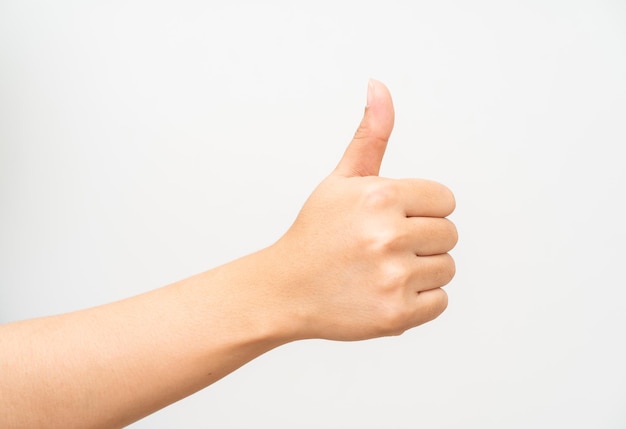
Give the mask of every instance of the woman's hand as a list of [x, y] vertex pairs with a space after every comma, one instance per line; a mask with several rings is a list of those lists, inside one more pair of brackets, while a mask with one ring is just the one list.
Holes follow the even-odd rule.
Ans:
[[454, 224], [445, 218], [455, 209], [454, 195], [444, 186], [431, 181], [416, 179], [395, 180], [378, 177], [379, 169], [393, 125], [394, 113], [390, 94], [382, 83], [371, 80], [368, 90], [368, 103], [362, 123], [335, 171], [320, 184], [305, 204], [292, 227], [273, 247], [281, 262], [282, 281], [274, 284], [282, 285], [276, 292], [283, 303], [296, 313], [299, 322], [297, 337], [354, 340], [399, 334], [408, 329], [436, 318], [447, 307], [447, 294], [440, 288], [451, 280], [455, 272], [454, 261], [448, 253], [456, 244], [457, 234]]

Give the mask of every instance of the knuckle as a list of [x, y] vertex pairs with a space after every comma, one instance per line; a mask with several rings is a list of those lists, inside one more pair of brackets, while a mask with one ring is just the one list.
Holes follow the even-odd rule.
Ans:
[[368, 137], [372, 134], [372, 130], [368, 123], [364, 121], [359, 124], [359, 125], [357, 129], [354, 134], [353, 139], [358, 140], [364, 139]]
[[[367, 240], [367, 247], [376, 255], [381, 256], [386, 255], [395, 250], [401, 249], [403, 244], [406, 240], [406, 234], [404, 234], [394, 225], [388, 225], [379, 226], [369, 232]], [[388, 267], [392, 272], [394, 270]]]
[[407, 307], [403, 301], [394, 301], [386, 305], [380, 321], [381, 333], [387, 336], [398, 336], [405, 332], [409, 327], [408, 319], [410, 320], [411, 315]]
[[427, 293], [427, 295], [422, 295], [422, 299], [420, 301], [418, 318], [415, 321], [415, 326], [422, 324], [435, 319], [442, 313], [444, 312], [448, 305], [448, 295], [442, 288], [439, 288], [420, 293], [422, 294]]
[[388, 332], [388, 336], [399, 336], [401, 335], [408, 330], [408, 327], [400, 327], [402, 328], [397, 328], [392, 330]]
[[445, 192], [447, 194], [445, 198], [447, 199], [447, 205], [449, 214], [453, 213], [455, 211], [456, 207], [456, 199], [454, 194], [448, 187], [444, 186]]
[[381, 180], [377, 178], [378, 180], [373, 181], [365, 188], [364, 205], [369, 208], [377, 209], [384, 208], [395, 205], [399, 197], [399, 190], [392, 180]]
[[394, 261], [395, 262], [388, 262], [381, 267], [380, 273], [381, 283], [383, 286], [383, 290], [390, 291], [396, 291], [403, 290], [410, 280], [411, 276], [411, 272], [403, 263]]
[[410, 272], [406, 264], [398, 261], [385, 263], [378, 272], [379, 278], [378, 310], [378, 317], [380, 334], [386, 336], [393, 336], [401, 334], [410, 327], [411, 313], [406, 298], [407, 285], [410, 280]]
[[453, 222], [448, 220], [448, 226], [449, 232], [448, 230], [448, 235], [450, 238], [450, 247], [451, 249], [455, 247], [458, 242], [459, 237], [458, 235], [458, 231], [456, 226]]
[[455, 211], [456, 205], [456, 199], [451, 189], [441, 183], [437, 183], [438, 185], [438, 198], [449, 214]]
[[454, 277], [456, 273], [456, 265], [453, 258], [449, 254], [445, 254], [445, 260], [441, 267], [438, 271], [439, 282], [442, 286], [448, 284]]
[[448, 296], [446, 292], [442, 289], [436, 289], [436, 297], [429, 302], [426, 312], [429, 316], [429, 320], [433, 319], [440, 315], [446, 309], [448, 305]]
[[433, 204], [437, 204], [446, 215], [446, 216], [452, 214], [456, 208], [456, 199], [453, 192], [446, 186], [438, 182], [430, 182], [431, 186], [429, 190], [431, 200]]

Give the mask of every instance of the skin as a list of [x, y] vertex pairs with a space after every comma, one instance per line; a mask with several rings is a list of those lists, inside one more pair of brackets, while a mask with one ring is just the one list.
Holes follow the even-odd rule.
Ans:
[[0, 427], [21, 428], [120, 428], [208, 386], [263, 353], [291, 341], [314, 338], [351, 341], [398, 334], [435, 318], [447, 307], [447, 296], [442, 287], [452, 279], [456, 268], [449, 252], [458, 240], [454, 224], [445, 218], [455, 209], [454, 196], [443, 184], [419, 179], [394, 180], [377, 176], [393, 125], [394, 111], [390, 94], [382, 82], [370, 81], [364, 118], [336, 169], [313, 191], [291, 228], [276, 243], [258, 252], [168, 286], [118, 302], [63, 315], [17, 322], [0, 326]]

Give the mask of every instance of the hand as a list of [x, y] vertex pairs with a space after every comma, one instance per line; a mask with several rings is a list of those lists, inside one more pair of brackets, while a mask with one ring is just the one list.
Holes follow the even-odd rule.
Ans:
[[301, 337], [343, 340], [356, 340], [396, 334], [436, 318], [447, 307], [447, 294], [440, 288], [451, 280], [455, 272], [454, 261], [448, 253], [456, 244], [457, 234], [454, 224], [445, 218], [454, 210], [455, 200], [450, 190], [438, 183], [417, 179], [393, 180], [377, 176], [394, 120], [393, 104], [387, 88], [380, 82], [370, 81], [368, 88], [368, 102], [362, 122], [336, 169], [321, 183], [306, 202], [294, 224], [275, 246], [280, 252], [284, 271], [291, 280], [288, 289], [279, 292], [289, 297], [290, 306], [296, 303]]
[[393, 180], [377, 176], [393, 123], [393, 107], [389, 93], [382, 83], [371, 81], [368, 92], [368, 104], [363, 121], [335, 171], [320, 184], [307, 201], [293, 225], [280, 240], [268, 248], [162, 288], [103, 306], [45, 318], [28, 320], [0, 326], [0, 368], [6, 368], [0, 380], [0, 427], [121, 427], [211, 384], [259, 355], [292, 340], [310, 338], [353, 340], [396, 334], [437, 317], [446, 308], [447, 296], [442, 288], [454, 275], [454, 264], [447, 252], [454, 247], [457, 237], [454, 225], [444, 218], [454, 210], [454, 199], [448, 188], [433, 182], [415, 179]]

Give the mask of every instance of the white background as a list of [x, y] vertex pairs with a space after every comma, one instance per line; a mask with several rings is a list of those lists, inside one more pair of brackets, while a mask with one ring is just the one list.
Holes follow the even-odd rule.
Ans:
[[390, 87], [396, 104], [396, 126], [381, 174], [392, 177], [425, 177], [444, 182], [456, 192], [458, 207], [452, 217], [460, 231], [456, 279], [448, 286], [450, 307], [438, 320], [400, 336], [358, 343], [300, 342], [274, 350], [203, 391], [135, 424], [134, 428], [622, 428], [626, 427], [626, 294], [623, 267], [626, 226], [624, 148], [626, 141], [626, 4], [621, 1], [395, 1], [309, 2], [175, 1], [44, 2], [4, 0], [0, 6], [0, 322], [64, 312], [116, 300], [173, 282], [273, 243], [287, 228], [312, 189], [335, 165], [362, 116], [368, 77], [380, 79]]

